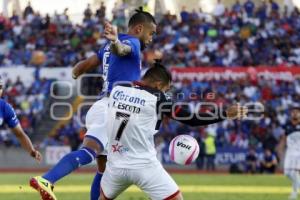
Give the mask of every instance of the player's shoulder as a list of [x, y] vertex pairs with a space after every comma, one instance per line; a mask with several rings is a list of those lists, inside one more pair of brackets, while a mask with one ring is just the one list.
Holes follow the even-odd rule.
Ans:
[[286, 136], [287, 135], [289, 135], [295, 132], [299, 132], [300, 130], [300, 124], [298, 125], [293, 125], [290, 121], [283, 127], [285, 131]]
[[293, 129], [294, 127], [294, 126], [291, 121], [288, 121], [284, 127], [286, 129]]
[[138, 38], [134, 36], [129, 34], [124, 34], [122, 33], [118, 35], [118, 38], [122, 40], [129, 39], [136, 40], [140, 40]]
[[136, 37], [128, 34], [119, 34], [119, 35], [118, 37], [121, 42], [126, 43], [135, 43], [140, 44], [140, 40]]
[[132, 88], [134, 89], [143, 91], [156, 97], [160, 100], [166, 101], [166, 99], [168, 99], [167, 95], [161, 91], [157, 89], [141, 84], [143, 83], [137, 82], [133, 82], [131, 83], [121, 83], [115, 86], [114, 89], [114, 90], [118, 90], [118, 87]]
[[3, 99], [0, 99], [0, 108], [1, 110], [12, 109], [13, 110], [12, 106], [7, 102]]
[[0, 105], [1, 107], [5, 106], [9, 106], [9, 102], [8, 104], [4, 99], [0, 98]]

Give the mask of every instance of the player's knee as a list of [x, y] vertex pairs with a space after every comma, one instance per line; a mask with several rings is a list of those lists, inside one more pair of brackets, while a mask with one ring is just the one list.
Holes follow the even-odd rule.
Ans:
[[99, 198], [99, 200], [107, 200], [102, 194]]
[[100, 195], [99, 200], [110, 200], [108, 199], [107, 199], [103, 192], [102, 188], [100, 188], [101, 192], [102, 195]]
[[285, 177], [286, 175], [289, 179], [294, 180], [297, 175], [297, 174], [298, 173], [293, 170], [286, 170], [284, 171]]
[[288, 177], [292, 175], [292, 171], [290, 170], [284, 170], [284, 175]]
[[183, 200], [183, 197], [181, 191], [177, 196], [177, 200]]
[[97, 162], [98, 170], [101, 174], [102, 173], [106, 170], [105, 169], [107, 158], [107, 156], [103, 155], [98, 155], [97, 158]]
[[83, 146], [86, 147], [87, 147], [93, 150], [93, 152], [94, 150], [96, 154], [98, 154], [102, 152], [102, 146], [101, 148], [97, 141], [94, 140], [89, 138], [85, 137], [83, 141]]
[[283, 172], [285, 176], [289, 177], [290, 173], [289, 171], [285, 170], [283, 171], [285, 172]]

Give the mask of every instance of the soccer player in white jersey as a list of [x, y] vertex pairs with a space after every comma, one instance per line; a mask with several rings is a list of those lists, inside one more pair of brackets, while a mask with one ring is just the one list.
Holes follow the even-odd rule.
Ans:
[[282, 136], [280, 146], [282, 151], [286, 145], [285, 159], [284, 162], [284, 173], [292, 182], [292, 191], [289, 197], [291, 199], [297, 199], [298, 194], [298, 190], [300, 186], [300, 177], [299, 173], [300, 169], [300, 107], [293, 107], [291, 110], [291, 118], [290, 120], [284, 128], [285, 134]]
[[171, 74], [162, 66], [156, 63], [154, 67], [150, 68], [145, 74], [141, 82], [135, 82], [132, 84], [115, 86], [111, 93], [109, 98], [108, 131], [108, 159], [105, 172], [101, 181], [101, 200], [115, 199], [119, 195], [131, 185], [136, 185], [141, 189], [153, 200], [182, 200], [183, 198], [176, 183], [166, 171], [156, 157], [156, 152], [154, 144], [154, 136], [158, 131], [162, 118], [164, 115], [191, 126], [195, 126], [206, 125], [218, 122], [228, 118], [240, 118], [246, 115], [247, 109], [238, 105], [232, 106], [222, 113], [219, 108], [215, 115], [207, 113], [193, 113], [181, 105], [175, 105], [165, 96], [164, 92], [169, 89], [171, 82]]

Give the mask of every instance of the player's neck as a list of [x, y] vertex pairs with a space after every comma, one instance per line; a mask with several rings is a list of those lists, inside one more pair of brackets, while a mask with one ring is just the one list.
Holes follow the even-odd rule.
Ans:
[[295, 126], [300, 124], [298, 121], [299, 120], [293, 120], [292, 118], [291, 123]]
[[149, 84], [149, 82], [143, 79], [144, 80], [139, 81], [138, 84], [142, 86], [150, 87]]
[[129, 29], [127, 33], [127, 34], [135, 37], [138, 38], [138, 36], [135, 32], [134, 30], [130, 29]]
[[146, 79], [142, 79], [144, 80], [139, 81], [139, 83], [142, 87], [143, 86], [155, 89], [155, 85], [153, 84], [154, 83]]

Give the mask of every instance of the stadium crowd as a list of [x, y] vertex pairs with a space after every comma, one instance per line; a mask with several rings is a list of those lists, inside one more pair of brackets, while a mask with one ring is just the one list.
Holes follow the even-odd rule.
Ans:
[[[300, 29], [300, 14], [298, 9], [290, 10], [286, 7], [280, 10], [279, 5], [271, 0], [267, 4], [264, 0], [260, 5], [253, 4], [252, 0], [247, 0], [244, 4], [237, 2], [230, 8], [226, 8], [220, 0], [212, 14], [205, 13], [200, 10], [186, 11], [184, 7], [180, 14], [180, 18], [168, 13], [160, 17], [157, 36], [149, 53], [154, 49], [163, 52], [165, 63], [170, 66], [226, 66], [289, 65], [300, 64], [300, 51], [299, 47], [300, 39], [299, 33]], [[69, 18], [67, 9], [61, 14], [57, 13], [53, 16], [43, 16], [28, 4], [21, 18], [14, 13], [9, 19], [0, 14], [0, 65], [33, 65], [37, 64], [45, 66], [71, 66], [78, 61], [94, 53], [105, 41], [101, 36], [103, 29], [103, 23], [106, 18], [105, 13], [106, 8], [103, 2], [94, 14], [89, 4], [84, 11], [84, 18], [81, 24], [72, 23]], [[112, 23], [118, 26], [123, 32], [126, 26], [125, 11], [128, 7], [125, 3], [114, 6]], [[38, 51], [41, 62], [31, 62]]]
[[270, 66], [283, 65], [294, 65], [300, 63], [300, 51], [299, 46], [300, 38], [299, 34], [300, 26], [300, 16], [299, 10], [295, 9], [289, 14], [287, 7], [281, 14], [277, 3], [271, 1], [268, 3], [262, 1], [261, 5], [256, 5], [250, 0], [243, 5], [238, 1], [230, 8], [226, 8], [220, 0], [212, 16], [200, 11], [187, 12], [184, 8], [181, 12], [181, 19], [180, 23], [176, 17], [169, 14], [164, 15], [159, 24], [158, 33], [154, 45], [154, 49], [159, 49], [162, 47], [165, 63], [172, 66], [184, 67], [189, 66], [251, 66], [266, 65]]
[[[209, 136], [213, 136], [216, 149], [226, 147], [235, 147], [245, 149], [268, 149], [277, 154], [277, 146], [284, 132], [284, 128], [289, 119], [290, 106], [299, 105], [300, 95], [300, 78], [293, 82], [279, 81], [272, 81], [261, 78], [257, 80], [240, 79], [236, 81], [228, 80], [221, 80], [189, 81], [188, 80], [175, 82], [174, 87], [174, 98], [180, 101], [189, 102], [190, 106], [195, 108], [196, 103], [213, 102], [220, 106], [224, 106], [229, 105], [235, 102], [247, 103], [252, 102], [258, 102], [264, 105], [263, 117], [256, 120], [244, 120], [240, 122], [236, 121], [227, 121], [206, 127], [192, 128], [168, 119], [163, 121], [160, 131], [164, 140], [159, 140], [160, 146], [165, 151], [167, 151], [169, 141], [177, 134], [189, 134], [198, 139], [202, 152], [208, 151], [205, 146], [206, 140]], [[207, 99], [207, 94], [215, 91], [215, 99]], [[216, 154], [216, 151], [211, 153]]]
[[[168, 14], [162, 15], [158, 25], [158, 33], [152, 46], [145, 53], [145, 61], [152, 50], [160, 50], [163, 56], [163, 61], [167, 66], [186, 67], [209, 66], [273, 66], [284, 65], [288, 66], [300, 64], [300, 13], [298, 9], [290, 10], [286, 7], [283, 11], [273, 0], [256, 5], [251, 0], [247, 0], [243, 5], [238, 1], [230, 8], [226, 8], [220, 0], [212, 15], [198, 10], [187, 12], [184, 7], [180, 14], [180, 19], [173, 15]], [[300, 101], [300, 79], [294, 82], [257, 80], [253, 81], [241, 79], [235, 81], [230, 80], [180, 81], [175, 81], [173, 92], [174, 96], [182, 93], [180, 101], [187, 101], [192, 105], [209, 99], [205, 99], [207, 92], [216, 92], [216, 97], [213, 101], [220, 105], [227, 105], [237, 101], [244, 102], [261, 102], [265, 107], [264, 117], [260, 120], [226, 121], [214, 126], [195, 128], [191, 128], [168, 119], [163, 121], [157, 141], [159, 150], [167, 150], [169, 141], [177, 134], [190, 134], [197, 138], [204, 154], [207, 150], [205, 144], [208, 137], [213, 136], [216, 148], [232, 146], [243, 148], [261, 148], [268, 149], [274, 152], [288, 120], [288, 107]], [[62, 15], [57, 13], [52, 17], [48, 16], [42, 16], [28, 4], [22, 17], [16, 15], [6, 18], [0, 14], [0, 66], [21, 65], [64, 66], [70, 66], [94, 53], [105, 41], [101, 36], [105, 15], [106, 5], [102, 4], [94, 14], [89, 5], [85, 10], [82, 24], [74, 24], [69, 20], [67, 8]], [[7, 83], [6, 96], [16, 109], [24, 129], [29, 133], [31, 128], [35, 126], [35, 120], [43, 110], [43, 99], [47, 93], [49, 84], [48, 80], [36, 80], [29, 88], [25, 88], [23, 83], [19, 81]], [[83, 138], [85, 130], [79, 124], [78, 119], [74, 117], [69, 124], [60, 127], [56, 134], [49, 136], [44, 140], [43, 145], [71, 145], [75, 150]], [[119, 5], [113, 9], [113, 23], [124, 29], [126, 20], [124, 9], [127, 5]], [[43, 62], [34, 62], [38, 51]], [[0, 141], [8, 137], [8, 133], [1, 132]], [[191, 97], [190, 92], [197, 94]]]
[[64, 125], [61, 125], [54, 135], [48, 135], [39, 146], [42, 148], [49, 146], [70, 146], [72, 150], [76, 150], [82, 142], [86, 131], [86, 127], [80, 125], [83, 123], [80, 123], [76, 113], [75, 113], [73, 117], [71, 118], [70, 122]]
[[[14, 108], [21, 125], [26, 133], [30, 136], [36, 134], [34, 131], [45, 110], [45, 101], [49, 95], [50, 88], [52, 80], [42, 79], [36, 77], [35, 81], [31, 84], [27, 84], [21, 81], [19, 77], [14, 81], [8, 79], [4, 85], [4, 90], [3, 99], [10, 103]], [[10, 130], [2, 127], [0, 129], [0, 144], [2, 143], [8, 146], [14, 145], [19, 146], [19, 142], [13, 133], [11, 134]]]

